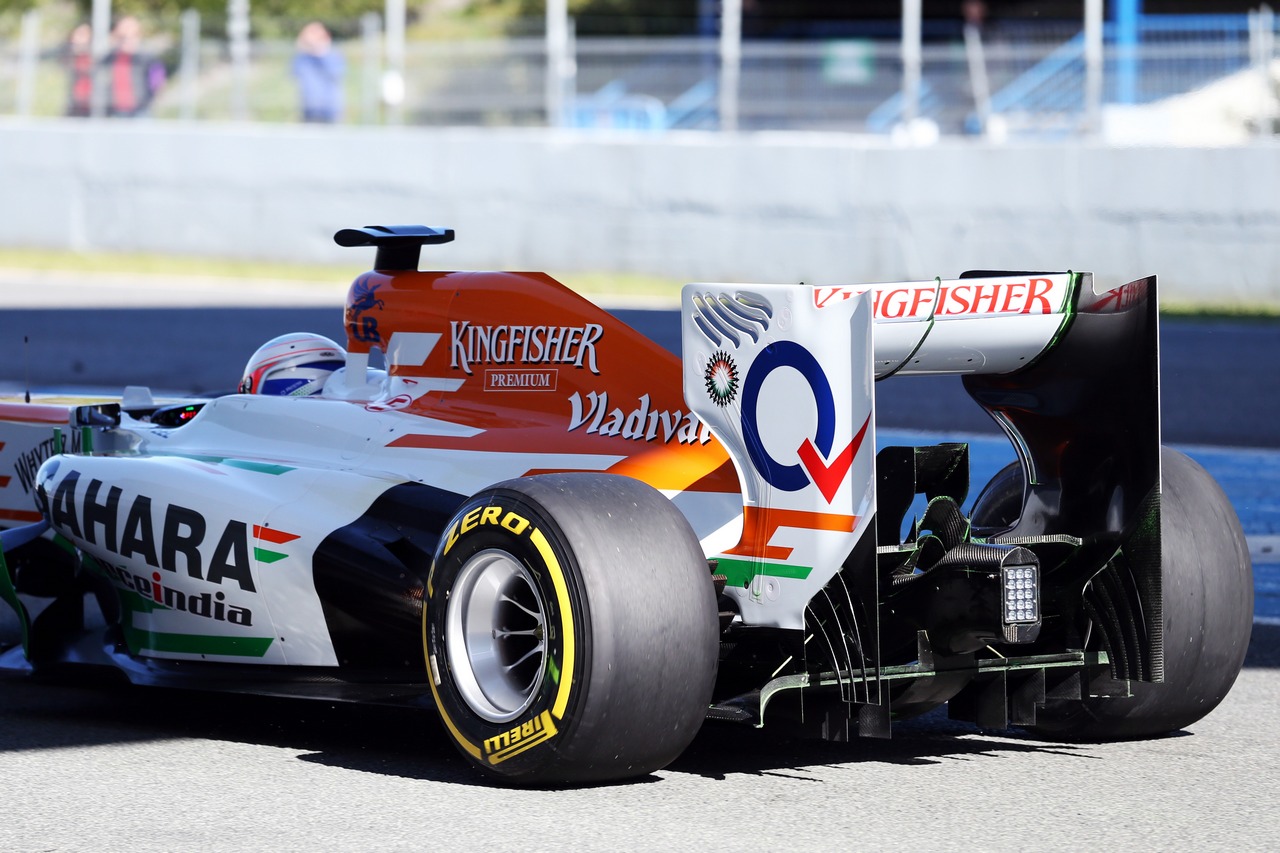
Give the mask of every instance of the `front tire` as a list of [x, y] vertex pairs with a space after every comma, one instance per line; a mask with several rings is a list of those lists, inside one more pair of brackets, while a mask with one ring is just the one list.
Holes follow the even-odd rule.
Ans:
[[434, 695], [447, 730], [469, 761], [490, 776], [522, 784], [584, 783], [641, 776], [665, 766], [685, 749], [701, 725], [711, 696], [718, 656], [718, 624], [713, 586], [702, 550], [687, 522], [671, 502], [649, 486], [632, 479], [600, 474], [557, 474], [510, 480], [475, 495], [457, 511], [438, 547], [426, 592], [424, 636]]

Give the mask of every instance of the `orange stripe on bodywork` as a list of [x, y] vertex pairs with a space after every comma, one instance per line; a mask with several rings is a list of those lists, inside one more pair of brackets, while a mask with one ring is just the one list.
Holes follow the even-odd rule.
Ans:
[[741, 489], [731, 463], [726, 468], [727, 454], [718, 443], [697, 446], [664, 447], [623, 459], [608, 469], [608, 473], [626, 476], [645, 482], [661, 490], [680, 491], [737, 492]]
[[791, 556], [792, 548], [768, 544], [778, 529], [782, 527], [852, 533], [856, 527], [859, 517], [845, 515], [751, 506], [744, 506], [743, 533], [740, 542], [724, 554], [786, 561]]
[[254, 538], [277, 544], [284, 544], [299, 538], [299, 535], [286, 532], [258, 525], [253, 525]]
[[[549, 454], [553, 453], [624, 457], [604, 471], [631, 477], [661, 490], [736, 493], [741, 490], [736, 473], [723, 446], [713, 439], [706, 444], [676, 444], [655, 446], [648, 443], [605, 436], [567, 433], [560, 426], [546, 427], [539, 425], [520, 429], [518, 446], [513, 440], [513, 432], [493, 429], [475, 437], [440, 436], [415, 433], [402, 435], [388, 443], [386, 447], [400, 449], [453, 449], [495, 453], [511, 453], [514, 445], [523, 453]], [[525, 471], [524, 475], [564, 472], [571, 469], [536, 468]]]
[[[694, 493], [724, 493], [741, 494], [736, 472], [731, 462], [725, 461], [719, 466], [690, 481], [688, 476], [667, 477], [664, 471], [648, 471], [632, 465], [635, 460], [625, 460], [608, 469], [529, 469], [521, 475], [525, 477], [557, 473], [609, 473], [629, 476], [647, 483], [661, 490], [678, 491]], [[646, 479], [651, 473], [654, 479]]]
[[68, 408], [59, 406], [21, 403], [0, 403], [0, 420], [23, 423], [32, 423], [62, 425], [68, 425], [70, 421], [70, 413]]
[[33, 511], [11, 510], [0, 509], [0, 519], [4, 519], [28, 522], [33, 522], [40, 521], [43, 517], [39, 512]]

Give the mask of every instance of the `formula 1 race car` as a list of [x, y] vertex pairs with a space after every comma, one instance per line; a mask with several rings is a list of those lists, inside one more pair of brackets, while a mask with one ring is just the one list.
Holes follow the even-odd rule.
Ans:
[[[317, 395], [242, 393], [163, 406], [136, 388], [110, 403], [52, 399], [0, 403], [0, 589], [18, 624], [0, 667], [36, 676], [106, 666], [139, 684], [433, 707], [466, 759], [492, 777], [527, 785], [641, 777], [673, 761], [707, 719], [783, 728], [830, 740], [890, 735], [891, 721], [947, 705], [949, 716], [992, 728], [1020, 727], [1058, 740], [1154, 737], [1193, 724], [1223, 700], [1241, 668], [1251, 630], [1253, 585], [1246, 541], [1226, 497], [1200, 466], [1160, 445], [1155, 278], [1098, 293], [1087, 273], [969, 272], [955, 280], [852, 286], [689, 284], [682, 293], [683, 357], [679, 359], [542, 273], [417, 271], [421, 247], [453, 239], [450, 229], [374, 226], [337, 233], [338, 244], [376, 248], [375, 269], [355, 279], [345, 306], [346, 354]], [[970, 504], [967, 445], [876, 447], [875, 382], [950, 373], [1009, 436], [1015, 461], [984, 485]], [[373, 349], [383, 353], [385, 372], [369, 366]]]

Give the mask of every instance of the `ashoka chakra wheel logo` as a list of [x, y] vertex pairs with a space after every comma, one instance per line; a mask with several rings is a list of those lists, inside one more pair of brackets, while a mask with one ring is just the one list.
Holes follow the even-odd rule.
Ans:
[[723, 351], [717, 351], [711, 358], [706, 368], [705, 375], [705, 383], [710, 399], [718, 405], [724, 406], [733, 401], [737, 393], [739, 385], [739, 372], [731, 356]]

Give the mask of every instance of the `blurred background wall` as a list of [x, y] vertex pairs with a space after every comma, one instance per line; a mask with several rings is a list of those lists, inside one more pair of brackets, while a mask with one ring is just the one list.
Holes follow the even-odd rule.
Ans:
[[[1110, 283], [1157, 271], [1168, 295], [1198, 301], [1280, 303], [1280, 201], [1275, 14], [1257, 3], [1178, 0], [775, 2], [768, 0], [427, 0], [423, 2], [175, 0], [0, 0], [0, 246], [321, 261], [348, 257], [330, 242], [332, 231], [349, 225], [414, 221], [456, 227], [460, 240], [432, 252], [431, 265], [634, 271], [682, 278], [840, 281], [951, 276], [967, 268], [1090, 268]], [[118, 23], [135, 14], [134, 40], [128, 49]]]
[[456, 227], [459, 240], [425, 255], [428, 266], [637, 271], [687, 279], [835, 282], [954, 276], [966, 268], [1090, 269], [1110, 284], [1157, 272], [1169, 298], [1280, 302], [1280, 151], [1267, 145], [1232, 148], [1116, 147], [1081, 141], [992, 145], [956, 140], [915, 149], [840, 134], [722, 134], [695, 132], [658, 136], [526, 130], [325, 128], [120, 122], [101, 129], [60, 123], [4, 127], [0, 179], [8, 202], [0, 206], [0, 233], [10, 245], [317, 261], [354, 259], [330, 240], [338, 227], [415, 222]]

